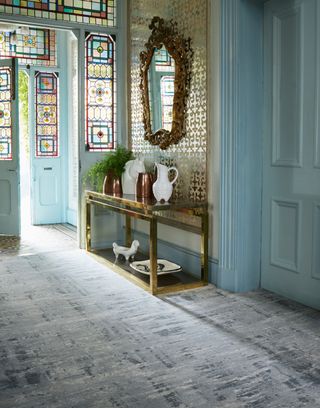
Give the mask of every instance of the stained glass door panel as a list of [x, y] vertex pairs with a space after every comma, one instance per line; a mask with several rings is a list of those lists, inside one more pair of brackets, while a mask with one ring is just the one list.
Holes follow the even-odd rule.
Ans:
[[59, 114], [59, 100], [58, 77], [57, 73], [43, 72], [36, 72], [35, 78], [36, 78], [35, 92], [36, 96], [36, 156], [41, 157], [45, 156], [50, 157], [57, 157], [59, 153], [59, 122], [58, 118]]
[[0, 63], [0, 191], [1, 195], [0, 202], [0, 234], [11, 235], [20, 235], [20, 208], [19, 185], [19, 171], [18, 148], [18, 98], [16, 93], [17, 83], [15, 74], [17, 66], [17, 61], [13, 60], [1, 60]]
[[0, 69], [0, 160], [12, 160], [12, 113], [11, 115], [12, 107], [12, 68], [3, 65]]

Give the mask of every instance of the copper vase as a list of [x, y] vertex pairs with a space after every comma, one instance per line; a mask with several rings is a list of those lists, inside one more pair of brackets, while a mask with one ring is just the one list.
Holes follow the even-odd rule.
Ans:
[[136, 192], [137, 198], [153, 198], [152, 186], [155, 180], [155, 176], [153, 174], [149, 173], [139, 173], [138, 176], [136, 187]]
[[104, 179], [103, 188], [103, 193], [109, 195], [121, 196], [122, 194], [121, 178], [119, 176], [115, 176], [113, 172], [108, 172], [105, 177]]

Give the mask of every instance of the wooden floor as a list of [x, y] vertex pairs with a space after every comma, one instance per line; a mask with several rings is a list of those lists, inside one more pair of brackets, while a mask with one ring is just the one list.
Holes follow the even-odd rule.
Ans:
[[201, 289], [159, 297], [154, 297], [107, 269], [77, 247], [74, 236], [62, 227], [47, 226], [32, 228], [18, 240], [0, 238], [0, 408], [175, 408], [272, 408], [320, 407], [320, 313], [265, 291], [260, 291], [239, 295], [217, 290], [211, 285]]

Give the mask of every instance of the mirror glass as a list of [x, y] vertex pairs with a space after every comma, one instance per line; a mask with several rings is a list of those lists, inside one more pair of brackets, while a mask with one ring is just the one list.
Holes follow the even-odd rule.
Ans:
[[172, 128], [173, 107], [174, 95], [175, 67], [174, 59], [173, 59], [164, 45], [159, 49], [155, 48], [148, 73], [151, 121], [152, 131], [155, 132], [160, 129], [164, 129], [170, 132]]

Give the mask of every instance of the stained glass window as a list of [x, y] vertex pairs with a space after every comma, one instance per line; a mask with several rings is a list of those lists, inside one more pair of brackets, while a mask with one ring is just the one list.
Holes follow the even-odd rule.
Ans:
[[102, 151], [114, 149], [116, 140], [115, 127], [116, 119], [116, 96], [115, 89], [116, 81], [115, 58], [115, 40], [113, 36], [105, 35], [89, 34], [86, 40], [86, 146], [89, 151]]
[[107, 26], [116, 26], [116, 0], [31, 0], [0, 0], [0, 13], [4, 13], [32, 17], [58, 20], [78, 23], [93, 24]]
[[56, 66], [56, 34], [53, 30], [30, 28], [27, 32], [23, 33], [4, 32], [0, 32], [0, 58], [19, 58], [19, 64], [25, 64], [45, 66]]
[[155, 70], [158, 72], [164, 71], [169, 72], [174, 72], [175, 69], [174, 60], [170, 55], [166, 49], [167, 48], [163, 48], [159, 49], [156, 49], [154, 53], [155, 63]]
[[56, 73], [42, 72], [36, 72], [35, 76], [36, 78], [35, 84], [36, 88], [36, 157], [57, 157], [59, 152], [58, 123], [58, 109], [59, 105], [58, 90], [58, 77]]
[[162, 128], [163, 128], [169, 131], [171, 130], [172, 122], [173, 101], [174, 95], [174, 76], [163, 76], [160, 81], [161, 91], [161, 96], [162, 118]]
[[0, 160], [12, 160], [12, 133], [11, 110], [11, 86], [12, 82], [11, 77], [11, 68], [0, 68]]

